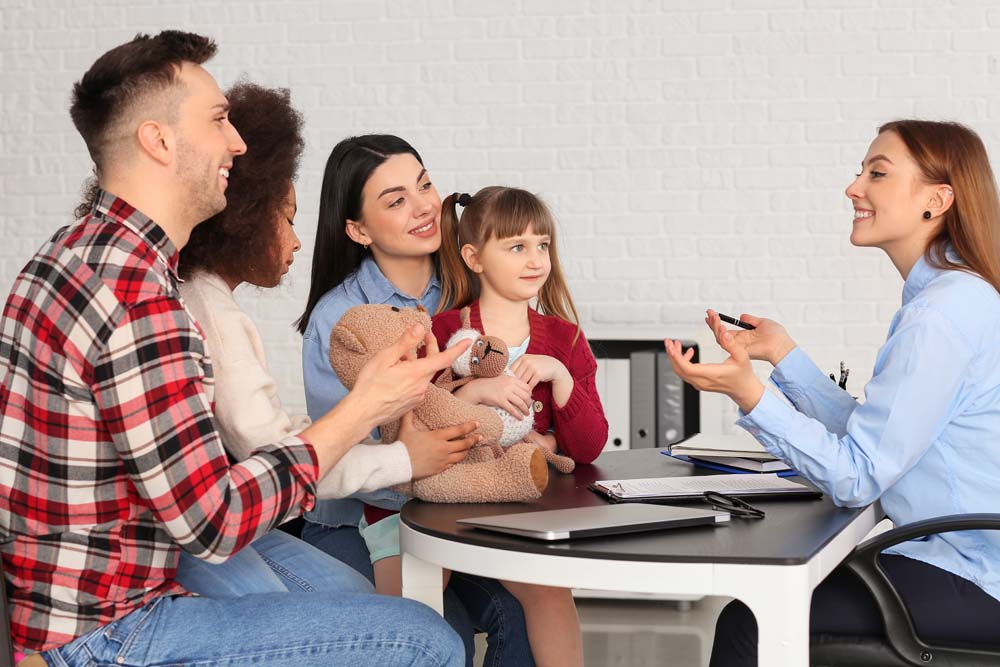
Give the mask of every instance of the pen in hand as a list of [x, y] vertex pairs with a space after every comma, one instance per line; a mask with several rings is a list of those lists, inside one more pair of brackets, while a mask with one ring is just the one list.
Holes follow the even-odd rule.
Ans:
[[722, 321], [736, 326], [748, 330], [754, 330], [756, 327], [748, 323], [742, 321], [738, 319], [721, 313], [717, 313], [719, 317]]

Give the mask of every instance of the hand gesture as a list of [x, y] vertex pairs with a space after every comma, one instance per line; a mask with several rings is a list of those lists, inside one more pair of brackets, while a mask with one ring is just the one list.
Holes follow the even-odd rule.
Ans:
[[708, 309], [705, 320], [715, 335], [716, 340], [724, 349], [728, 349], [722, 342], [721, 337], [727, 330], [732, 337], [734, 344], [744, 348], [750, 359], [767, 361], [775, 367], [796, 345], [795, 341], [790, 337], [784, 327], [775, 321], [746, 314], [740, 314], [738, 319], [754, 326], [755, 330], [728, 330], [715, 311]]
[[[469, 346], [470, 341], [463, 341], [444, 351], [439, 351], [435, 337], [418, 324], [404, 333], [396, 343], [375, 355], [363, 366], [348, 397], [363, 406], [366, 416], [373, 426], [397, 419], [417, 406], [423, 399], [433, 377], [437, 372], [449, 367]], [[427, 348], [427, 356], [417, 360], [416, 349], [422, 339]]]
[[556, 359], [547, 355], [524, 354], [514, 361], [510, 368], [514, 375], [528, 384], [532, 391], [539, 382], [555, 382], [567, 379], [572, 383], [572, 378], [564, 365]]
[[699, 390], [725, 394], [734, 400], [746, 414], [753, 410], [763, 394], [764, 386], [754, 374], [746, 347], [737, 343], [732, 333], [724, 330], [718, 337], [720, 345], [731, 356], [722, 363], [690, 363], [694, 350], [690, 348], [685, 354], [679, 341], [668, 339], [664, 340], [665, 350], [677, 375]]
[[410, 457], [413, 479], [418, 479], [436, 474], [463, 460], [471, 447], [482, 439], [480, 435], [469, 435], [480, 425], [476, 422], [468, 422], [455, 426], [429, 431], [422, 431], [415, 428], [413, 413], [408, 411], [402, 418], [398, 439], [404, 443]]
[[531, 389], [526, 382], [516, 377], [505, 373], [493, 378], [478, 378], [469, 382], [454, 393], [458, 396], [472, 403], [488, 405], [504, 410], [519, 420], [531, 413]]

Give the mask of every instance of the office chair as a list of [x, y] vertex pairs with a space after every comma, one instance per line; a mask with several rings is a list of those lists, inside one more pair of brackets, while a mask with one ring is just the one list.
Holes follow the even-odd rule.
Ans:
[[813, 637], [811, 642], [810, 663], [815, 667], [845, 667], [849, 666], [906, 667], [917, 665], [931, 665], [935, 667], [1000, 667], [1000, 629], [996, 646], [942, 645], [928, 644], [917, 637], [911, 618], [900, 597], [878, 563], [879, 553], [899, 543], [934, 534], [968, 530], [1000, 530], [1000, 514], [967, 514], [946, 516], [914, 523], [885, 532], [861, 544], [844, 563], [860, 578], [873, 594], [885, 624], [886, 637], [862, 637], [823, 635]]
[[13, 652], [13, 646], [10, 631], [10, 622], [6, 592], [6, 581], [3, 573], [2, 564], [2, 560], [0, 560], [0, 600], [0, 667], [13, 667], [14, 663]]

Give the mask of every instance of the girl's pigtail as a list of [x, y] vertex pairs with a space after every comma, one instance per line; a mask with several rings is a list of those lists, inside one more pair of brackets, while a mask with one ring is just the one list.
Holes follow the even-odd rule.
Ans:
[[470, 292], [471, 283], [460, 252], [458, 224], [459, 220], [455, 207], [462, 195], [454, 192], [443, 200], [440, 219], [441, 233], [441, 245], [438, 253], [439, 265], [439, 277], [441, 284], [442, 294], [437, 312], [439, 313], [458, 306], [459, 299]]

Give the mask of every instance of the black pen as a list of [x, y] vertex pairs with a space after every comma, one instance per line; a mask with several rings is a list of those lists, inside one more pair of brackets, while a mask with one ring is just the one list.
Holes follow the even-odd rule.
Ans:
[[717, 313], [719, 317], [722, 321], [736, 326], [748, 330], [753, 330], [756, 328], [755, 326], [732, 317], [719, 313]]

